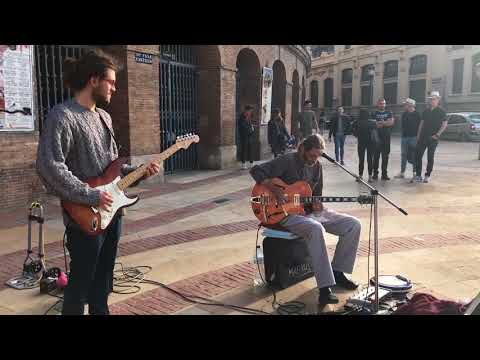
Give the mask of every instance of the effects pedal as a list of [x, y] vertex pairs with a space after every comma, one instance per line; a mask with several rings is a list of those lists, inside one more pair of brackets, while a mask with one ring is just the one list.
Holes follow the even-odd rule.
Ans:
[[[354, 311], [365, 311], [369, 312], [373, 311], [375, 300], [375, 287], [371, 286], [363, 289], [353, 296], [346, 301], [345, 307]], [[381, 301], [387, 297], [391, 292], [391, 291], [384, 289], [379, 287], [378, 292], [379, 290], [379, 301]]]

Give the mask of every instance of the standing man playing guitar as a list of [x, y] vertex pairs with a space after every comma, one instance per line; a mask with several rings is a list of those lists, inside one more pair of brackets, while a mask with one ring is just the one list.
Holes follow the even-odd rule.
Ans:
[[[305, 216], [299, 215], [289, 215], [279, 223], [280, 226], [305, 239], [312, 258], [313, 268], [319, 291], [319, 304], [322, 305], [338, 303], [338, 298], [332, 293], [330, 288], [335, 285], [354, 291], [359, 285], [347, 278], [344, 273], [352, 274], [358, 246], [361, 229], [361, 224], [358, 219], [324, 208], [321, 203], [314, 203]], [[279, 204], [284, 204], [284, 192], [281, 187], [276, 186], [272, 183], [272, 179], [279, 178], [288, 185], [301, 181], [307, 181], [313, 190], [313, 196], [322, 196], [323, 180], [322, 168], [319, 159], [325, 147], [324, 139], [319, 135], [314, 134], [307, 137], [300, 145], [297, 152], [286, 154], [266, 163], [255, 166], [249, 172], [256, 182], [265, 186], [274, 194]], [[325, 231], [339, 236], [339, 241], [336, 248], [332, 263], [329, 261], [325, 239]]]
[[[107, 105], [116, 89], [115, 85], [118, 68], [113, 58], [100, 51], [89, 51], [78, 60], [70, 59], [65, 60], [63, 77], [67, 86], [74, 92], [74, 98], [56, 106], [49, 112], [40, 138], [36, 165], [38, 173], [47, 189], [62, 200], [86, 205], [109, 211], [114, 199], [110, 193], [89, 186], [84, 180], [100, 176], [111, 163], [118, 158], [118, 150], [113, 133], [111, 116], [97, 105]], [[113, 288], [113, 272], [121, 230], [121, 210], [117, 213], [107, 228], [100, 234], [89, 234], [80, 228], [63, 209], [64, 223], [66, 227], [67, 245], [71, 259], [69, 281], [64, 294], [62, 315], [82, 315], [84, 311], [84, 304], [88, 302], [90, 314], [109, 315], [108, 297]], [[157, 162], [153, 162], [146, 167], [144, 179], [158, 173], [161, 167]], [[136, 169], [136, 167], [124, 164], [120, 170], [124, 176]]]

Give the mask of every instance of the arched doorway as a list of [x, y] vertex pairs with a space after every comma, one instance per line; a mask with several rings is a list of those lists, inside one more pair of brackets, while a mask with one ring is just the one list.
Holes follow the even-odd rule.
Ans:
[[[219, 46], [215, 45], [193, 45], [194, 51], [198, 66], [198, 133], [201, 139], [199, 144], [197, 145], [199, 153], [199, 166], [203, 169], [216, 169], [221, 168], [221, 157], [219, 153], [221, 146], [226, 144], [222, 139], [221, 104], [222, 97], [221, 76], [221, 58]], [[234, 140], [231, 140], [229, 145], [233, 145]], [[234, 136], [234, 131], [232, 131], [232, 139]]]
[[283, 117], [286, 113], [286, 72], [284, 64], [278, 60], [273, 63], [273, 74], [272, 97], [272, 109], [277, 108], [281, 110]]
[[292, 78], [292, 108], [291, 129], [291, 133], [296, 135], [298, 132], [298, 125], [299, 103], [299, 91], [300, 93], [299, 76], [297, 70], [294, 70]]
[[[261, 88], [261, 73], [260, 62], [255, 52], [250, 49], [244, 48], [239, 53], [237, 57], [236, 68], [237, 66], [236, 83], [236, 106], [235, 110], [236, 118], [236, 133], [237, 159], [239, 160], [242, 149], [239, 137], [238, 124], [239, 117], [241, 113], [246, 105], [253, 105], [255, 109], [254, 112], [254, 119], [259, 125], [260, 119], [260, 111], [261, 104], [260, 100]], [[253, 152], [255, 161], [260, 159], [260, 151], [259, 138], [260, 140], [259, 128], [258, 128], [254, 135], [255, 138]]]

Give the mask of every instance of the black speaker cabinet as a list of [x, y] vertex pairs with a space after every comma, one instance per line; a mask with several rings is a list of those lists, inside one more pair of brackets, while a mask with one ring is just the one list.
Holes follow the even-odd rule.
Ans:
[[306, 243], [303, 239], [290, 239], [267, 237], [263, 239], [263, 245], [265, 272], [266, 279], [269, 284], [277, 288], [284, 289], [313, 276], [314, 275], [311, 263], [311, 258]]

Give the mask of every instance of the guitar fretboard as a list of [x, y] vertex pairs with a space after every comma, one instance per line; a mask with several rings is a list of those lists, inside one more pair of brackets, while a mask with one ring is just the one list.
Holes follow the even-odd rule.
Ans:
[[339, 197], [317, 196], [309, 196], [307, 197], [300, 197], [300, 202], [304, 204], [311, 204], [321, 202], [321, 203], [336, 202], [356, 202], [358, 201], [358, 197]]
[[[143, 177], [149, 164], [144, 164], [126, 176], [121, 180], [117, 184], [120, 190], [124, 190]], [[176, 143], [166, 150], [159, 155], [154, 161], [162, 162], [168, 158], [180, 149], [180, 148]]]

